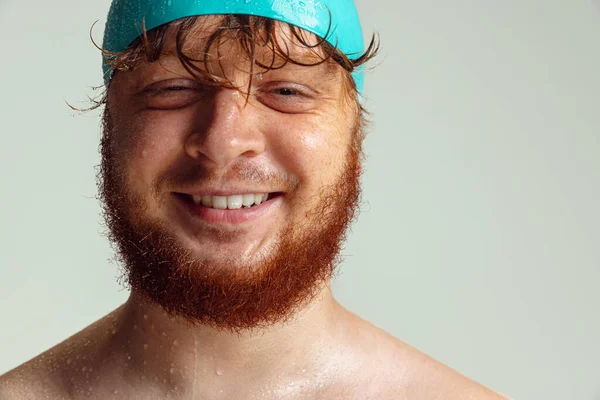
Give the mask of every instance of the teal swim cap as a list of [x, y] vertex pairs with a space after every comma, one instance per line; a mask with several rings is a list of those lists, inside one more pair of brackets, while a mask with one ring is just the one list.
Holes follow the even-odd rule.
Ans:
[[[326, 40], [351, 59], [359, 58], [364, 51], [362, 31], [357, 11], [353, 0], [113, 0], [109, 12], [105, 30], [103, 48], [110, 52], [122, 52], [136, 39], [142, 34], [142, 21], [147, 31], [185, 17], [205, 15], [240, 14], [260, 16], [288, 23], [312, 33]], [[358, 92], [361, 93], [364, 85], [364, 72], [359, 68], [353, 74]], [[103, 67], [105, 84], [109, 83], [112, 73], [112, 67], [104, 60]]]

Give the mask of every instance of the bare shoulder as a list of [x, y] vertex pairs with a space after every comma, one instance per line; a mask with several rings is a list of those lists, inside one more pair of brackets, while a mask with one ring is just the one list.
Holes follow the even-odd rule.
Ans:
[[366, 368], [364, 364], [360, 371], [363, 390], [358, 390], [361, 398], [386, 399], [418, 399], [429, 400], [438, 399], [451, 400], [455, 399], [490, 400], [508, 400], [508, 398], [465, 376], [366, 321], [362, 320], [362, 328], [356, 331], [367, 351], [365, 363], [370, 366]]
[[0, 376], [0, 400], [6, 400], [32, 398], [39, 399], [68, 399], [74, 397], [73, 376], [92, 371], [85, 371], [84, 363], [98, 353], [101, 342], [107, 330], [110, 330], [113, 312], [99, 320], [55, 346]]

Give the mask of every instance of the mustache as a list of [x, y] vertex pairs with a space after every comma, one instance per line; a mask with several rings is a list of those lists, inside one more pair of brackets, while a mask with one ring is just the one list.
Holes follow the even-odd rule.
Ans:
[[225, 170], [210, 169], [197, 165], [187, 166], [171, 170], [160, 176], [156, 181], [153, 189], [156, 194], [160, 193], [164, 188], [175, 189], [184, 191], [188, 188], [196, 188], [204, 186], [219, 186], [225, 184], [241, 184], [252, 186], [275, 188], [281, 191], [289, 192], [294, 190], [300, 181], [297, 177], [263, 164], [258, 164], [255, 162], [241, 161], [233, 164]]

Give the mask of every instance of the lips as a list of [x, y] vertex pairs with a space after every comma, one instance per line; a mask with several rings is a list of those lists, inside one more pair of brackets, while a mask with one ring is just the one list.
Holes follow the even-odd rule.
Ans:
[[283, 197], [283, 193], [279, 192], [272, 192], [274, 193], [244, 194], [225, 196], [202, 196], [180, 193], [174, 193], [179, 203], [195, 216], [206, 222], [213, 223], [223, 223], [238, 224], [253, 220], [276, 208], [282, 203]]

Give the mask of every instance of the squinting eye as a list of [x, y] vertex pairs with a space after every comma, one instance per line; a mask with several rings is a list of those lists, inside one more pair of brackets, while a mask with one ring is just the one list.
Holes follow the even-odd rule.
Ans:
[[206, 95], [204, 86], [195, 81], [178, 79], [152, 85], [141, 92], [146, 105], [151, 109], [161, 109], [163, 110], [183, 108], [202, 100]]
[[191, 88], [187, 87], [177, 86], [173, 86], [175, 87], [167, 87], [159, 90], [164, 91], [177, 91], [192, 90]]
[[288, 88], [280, 88], [273, 90], [277, 93], [284, 96], [291, 96], [299, 94], [296, 90]]

